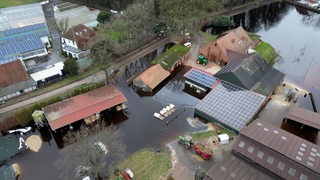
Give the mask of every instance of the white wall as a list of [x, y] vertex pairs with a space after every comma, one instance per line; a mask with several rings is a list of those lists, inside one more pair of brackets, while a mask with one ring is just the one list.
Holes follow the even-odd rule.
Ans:
[[64, 45], [72, 46], [73, 47], [78, 48], [76, 42], [73, 41], [65, 38], [63, 36], [61, 39], [61, 43]]

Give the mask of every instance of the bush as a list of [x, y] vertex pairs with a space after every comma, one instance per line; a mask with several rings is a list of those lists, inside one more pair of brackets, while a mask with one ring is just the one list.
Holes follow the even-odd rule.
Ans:
[[216, 27], [228, 27], [233, 26], [235, 25], [233, 21], [229, 19], [231, 18], [225, 16], [221, 16], [212, 21], [212, 25]]
[[97, 19], [97, 21], [100, 23], [104, 23], [105, 21], [109, 19], [109, 14], [107, 12], [103, 11], [102, 11], [98, 14]]
[[63, 70], [68, 74], [71, 76], [77, 75], [78, 73], [79, 66], [78, 68], [76, 61], [72, 58], [67, 59], [64, 63], [64, 65]]

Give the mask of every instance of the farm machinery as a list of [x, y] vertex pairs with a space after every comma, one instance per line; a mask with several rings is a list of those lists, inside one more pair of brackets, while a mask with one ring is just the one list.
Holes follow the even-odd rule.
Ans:
[[186, 136], [182, 137], [184, 136], [179, 136], [178, 138], [178, 142], [183, 145], [184, 145], [185, 148], [188, 149], [192, 148], [193, 145], [192, 138], [191, 136]]
[[208, 160], [212, 157], [213, 153], [214, 152], [203, 144], [201, 143], [196, 143], [193, 147], [194, 151], [200, 155], [200, 156], [206, 160]]

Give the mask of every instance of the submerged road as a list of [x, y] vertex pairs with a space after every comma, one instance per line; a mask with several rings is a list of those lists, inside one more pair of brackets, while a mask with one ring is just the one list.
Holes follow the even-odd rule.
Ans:
[[[2, 105], [3, 108], [0, 109], [0, 115], [8, 112], [28, 105], [42, 100], [49, 97], [66, 91], [76, 87], [82, 84], [87, 83], [97, 82], [105, 80], [105, 74], [102, 70], [90, 76], [80, 80], [72, 83], [66, 86], [61, 87], [51, 91], [22, 101], [8, 106]], [[123, 66], [130, 63], [135, 61], [156, 50], [161, 47], [162, 47], [171, 42], [172, 42], [169, 37], [167, 37], [160, 40], [153, 40], [147, 44], [138, 49], [134, 50], [131, 52], [115, 60], [115, 63], [108, 69], [118, 69]]]

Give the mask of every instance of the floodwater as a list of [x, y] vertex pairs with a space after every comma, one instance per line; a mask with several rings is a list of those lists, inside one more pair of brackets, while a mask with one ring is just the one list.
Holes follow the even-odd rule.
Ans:
[[[279, 54], [279, 59], [275, 66], [275, 68], [286, 74], [285, 80], [295, 84], [300, 87], [314, 94], [315, 100], [318, 107], [320, 108], [320, 78], [317, 74], [320, 70], [320, 62], [318, 50], [320, 46], [320, 15], [318, 14], [301, 9], [282, 2], [278, 2], [263, 6], [245, 13], [240, 14], [233, 17], [236, 25], [241, 25], [248, 31], [256, 33], [261, 36], [262, 40], [272, 45]], [[312, 110], [309, 100], [301, 100], [298, 104]]]
[[[106, 121], [118, 125], [124, 135], [123, 140], [129, 154], [143, 148], [154, 147], [152, 148], [162, 147], [182, 134], [200, 130], [204, 130], [208, 127], [202, 125], [195, 127], [191, 126], [186, 119], [193, 116], [193, 108], [200, 100], [183, 91], [184, 87], [183, 75], [189, 68], [184, 66], [176, 75], [160, 88], [154, 96], [141, 96], [134, 91], [131, 87], [127, 85], [125, 81], [127, 78], [124, 74], [117, 79], [113, 84], [126, 96], [127, 100], [128, 110], [126, 114], [122, 113], [106, 113]], [[60, 157], [59, 151], [63, 148], [62, 136], [66, 130], [51, 134], [47, 128], [39, 132], [37, 131], [32, 134], [38, 134], [43, 136], [44, 142], [39, 152], [35, 153], [27, 150], [7, 162], [9, 164], [16, 162], [21, 166], [22, 173], [19, 179], [23, 180], [36, 179], [50, 179], [54, 180], [58, 179], [59, 173], [55, 164], [56, 160]], [[153, 115], [154, 112], [158, 112], [164, 107], [171, 103], [176, 105], [176, 111], [170, 115], [163, 121], [156, 119]], [[78, 124], [74, 124], [74, 129], [77, 129]], [[27, 134], [23, 138], [30, 136], [31, 134]]]
[[[305, 90], [312, 93], [314, 97], [315, 103], [319, 113], [320, 109], [320, 77], [318, 74], [320, 71], [320, 63], [318, 46], [320, 48], [320, 15], [306, 10], [289, 5], [285, 3], [277, 2], [234, 16], [233, 19], [237, 25], [242, 25], [248, 31], [256, 33], [261, 36], [262, 40], [271, 44], [279, 54], [279, 58], [274, 67], [286, 75], [285, 81], [295, 85], [298, 89]], [[292, 122], [282, 123], [282, 120], [285, 116], [288, 106], [279, 102], [271, 100], [267, 106], [262, 111], [259, 116], [261, 119], [266, 120], [280, 127], [312, 142], [320, 144], [320, 139], [316, 134], [315, 130], [309, 129], [305, 127], [303, 129], [297, 124]], [[314, 111], [309, 96], [307, 98], [299, 97], [297, 104], [300, 106], [312, 111]]]
[[[299, 11], [293, 7], [282, 3], [275, 3], [234, 17], [235, 22], [242, 25], [248, 30], [261, 35], [262, 40], [270, 43], [280, 53], [281, 60], [274, 66], [278, 69], [286, 74], [286, 80], [290, 81], [314, 93], [316, 103], [320, 110], [320, 95], [319, 91], [320, 87], [320, 81], [317, 72], [319, 72], [320, 63], [317, 57], [317, 47], [320, 47], [320, 16], [312, 13]], [[124, 81], [128, 78], [124, 75], [119, 77], [114, 83], [119, 90], [124, 93], [128, 101], [128, 114], [107, 114], [106, 121], [117, 124], [124, 134], [124, 144], [126, 144], [128, 153], [131, 153], [145, 147], [160, 147], [175, 139], [179, 135], [189, 132], [206, 129], [206, 126], [192, 127], [186, 120], [187, 117], [193, 117], [193, 108], [200, 100], [183, 91], [184, 85], [182, 74], [188, 69], [186, 67], [179, 72], [152, 96], [141, 96], [134, 91]], [[35, 153], [28, 150], [13, 158], [6, 163], [9, 164], [17, 162], [21, 167], [22, 174], [19, 179], [24, 180], [28, 180], [32, 179], [39, 180], [43, 179], [54, 180], [58, 179], [59, 173], [54, 163], [60, 157], [59, 153], [61, 150], [61, 138], [58, 134], [53, 136], [45, 130], [41, 131], [44, 142], [39, 152]], [[284, 117], [285, 107], [275, 102], [270, 102], [279, 111], [276, 112], [266, 107], [266, 111], [261, 111], [260, 118], [267, 117], [269, 113], [274, 115], [268, 118], [273, 120]], [[171, 103], [177, 105], [177, 110], [165, 120], [161, 121], [153, 117], [153, 112], [158, 112], [164, 107]], [[299, 104], [310, 109], [310, 102], [306, 99], [299, 99]], [[41, 134], [38, 131], [25, 135], [25, 137], [35, 134]], [[281, 121], [276, 121], [280, 127]]]

